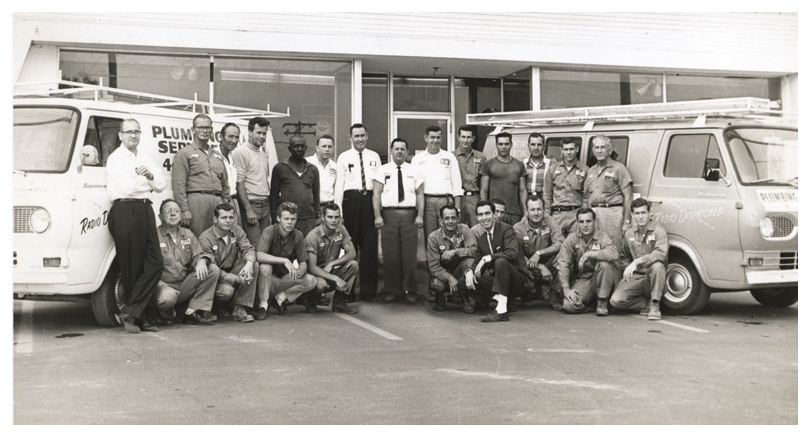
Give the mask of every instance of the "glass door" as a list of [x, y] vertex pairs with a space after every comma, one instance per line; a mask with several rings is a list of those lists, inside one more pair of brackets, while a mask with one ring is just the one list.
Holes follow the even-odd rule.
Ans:
[[404, 139], [408, 142], [409, 148], [409, 160], [417, 152], [424, 150], [426, 146], [424, 138], [426, 128], [431, 125], [438, 125], [442, 130], [442, 139], [441, 148], [445, 150], [453, 151], [455, 143], [452, 130], [451, 115], [447, 114], [413, 113], [409, 114], [396, 113], [393, 115], [394, 121], [393, 125], [392, 139], [399, 137]]

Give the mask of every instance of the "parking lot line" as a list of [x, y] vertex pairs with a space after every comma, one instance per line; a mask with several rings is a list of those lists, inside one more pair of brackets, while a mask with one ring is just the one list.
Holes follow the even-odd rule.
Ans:
[[[711, 333], [707, 330], [701, 329], [665, 320], [658, 320], [657, 323], [663, 324], [682, 329], [699, 333]], [[647, 317], [639, 315], [636, 317], [643, 319], [647, 319]]]
[[15, 353], [22, 354], [31, 354], [33, 351], [33, 322], [33, 311], [34, 303], [33, 301], [23, 300], [22, 303], [20, 325], [15, 332], [14, 347]]
[[403, 339], [384, 330], [367, 323], [358, 319], [345, 314], [339, 313], [332, 313], [336, 316], [357, 325], [370, 331], [378, 335], [390, 340], [401, 341]]

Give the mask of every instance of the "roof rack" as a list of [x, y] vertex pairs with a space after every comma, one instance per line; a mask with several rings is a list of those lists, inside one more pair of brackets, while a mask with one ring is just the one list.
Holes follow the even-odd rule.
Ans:
[[55, 82], [31, 82], [15, 84], [13, 96], [18, 98], [25, 97], [60, 97], [101, 101], [116, 101], [145, 106], [203, 113], [211, 115], [215, 114], [237, 119], [249, 119], [253, 117], [281, 118], [290, 116], [289, 106], [286, 113], [270, 111], [269, 103], [267, 110], [263, 110], [218, 104], [196, 100], [196, 92], [194, 100], [114, 88], [91, 84], [60, 80]]
[[694, 126], [703, 126], [707, 116], [718, 117], [761, 117], [767, 115], [782, 115], [781, 111], [775, 110], [778, 104], [767, 99], [748, 97], [736, 98], [645, 104], [557, 109], [530, 111], [474, 114], [467, 114], [467, 124], [474, 125], [512, 127], [533, 127], [560, 124], [571, 124], [585, 122], [584, 130], [590, 130], [596, 121], [608, 121], [625, 122], [632, 121], [682, 119], [695, 117]]

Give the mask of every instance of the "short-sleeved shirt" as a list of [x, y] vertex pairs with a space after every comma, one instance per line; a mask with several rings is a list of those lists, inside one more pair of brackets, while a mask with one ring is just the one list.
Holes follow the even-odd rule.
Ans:
[[453, 152], [458, 161], [462, 182], [462, 186], [465, 191], [476, 192], [480, 190], [479, 182], [480, 178], [480, 171], [482, 166], [486, 160], [485, 155], [481, 152], [471, 148], [470, 153], [466, 155], [461, 149], [457, 149]]
[[222, 272], [230, 272], [239, 264], [238, 261], [241, 258], [246, 261], [256, 262], [256, 252], [253, 246], [248, 239], [246, 234], [239, 225], [234, 225], [230, 231], [221, 231], [215, 224], [211, 227], [200, 234], [198, 240], [204, 252], [215, 255], [215, 264], [220, 268]]
[[326, 166], [322, 166], [316, 154], [305, 158], [318, 169], [320, 182], [320, 203], [323, 204], [329, 202], [333, 202], [335, 199], [335, 186], [337, 178], [337, 165], [335, 161], [331, 159], [327, 162]]
[[384, 186], [381, 195], [381, 207], [416, 207], [417, 203], [416, 191], [423, 183], [424, 179], [422, 173], [417, 167], [406, 162], [402, 162], [399, 169], [402, 173], [403, 178], [404, 200], [399, 203], [398, 192], [398, 166], [392, 161], [379, 168], [375, 175], [374, 180]]
[[178, 238], [177, 242], [174, 241], [166, 228], [162, 225], [157, 228], [164, 269], [161, 277], [161, 281], [172, 284], [182, 282], [194, 268], [194, 265], [202, 258], [207, 258], [212, 264], [216, 258], [211, 254], [204, 252], [198, 240], [190, 230], [182, 227], [178, 227]]
[[521, 215], [519, 191], [520, 187], [520, 179], [527, 177], [527, 172], [525, 167], [521, 161], [512, 157], [509, 162], [505, 163], [494, 157], [487, 161], [482, 167], [480, 174], [489, 177], [489, 186], [488, 193], [490, 199], [499, 198], [506, 202], [506, 212], [516, 215]]
[[666, 264], [669, 245], [666, 230], [657, 222], [650, 222], [646, 231], [643, 234], [636, 224], [625, 232], [623, 242], [623, 247], [620, 254], [620, 258], [623, 269], [635, 260], [640, 259], [640, 261], [637, 265], [636, 272], [642, 273], [646, 273], [650, 265], [656, 262]]
[[237, 172], [236, 181], [240, 183], [244, 186], [248, 199], [267, 199], [270, 193], [269, 176], [269, 168], [268, 155], [264, 146], [260, 148], [248, 143], [243, 143], [232, 151], [231, 155]]
[[223, 156], [226, 169], [227, 172], [230, 191], [230, 195], [234, 198], [237, 194], [236, 186], [237, 180], [237, 170], [234, 164], [232, 154], [226, 155], [222, 153], [222, 146], [220, 146], [220, 152]]
[[226, 196], [230, 196], [230, 189], [228, 181], [228, 176], [223, 157], [217, 149], [210, 146], [206, 152], [196, 144], [192, 144], [181, 149], [176, 155], [172, 167], [172, 187], [175, 199], [183, 212], [189, 211], [187, 192], [198, 191], [214, 191], [221, 192]]
[[526, 189], [528, 193], [539, 196], [543, 196], [544, 184], [544, 177], [547, 170], [548, 170], [552, 160], [543, 156], [540, 164], [534, 164], [531, 157], [527, 157], [523, 162], [526, 168], [527, 174], [527, 178]]
[[444, 281], [448, 281], [453, 275], [449, 273], [441, 259], [442, 254], [448, 251], [453, 250], [457, 251], [456, 256], [462, 258], [475, 256], [476, 239], [468, 227], [463, 224], [458, 224], [456, 232], [453, 236], [447, 236], [443, 227], [432, 232], [427, 239], [426, 255], [429, 272], [432, 276]]
[[[268, 227], [263, 231], [256, 251], [264, 253], [277, 257], [286, 258], [292, 262], [296, 261], [300, 264], [305, 263], [308, 259], [304, 241], [304, 237], [301, 231], [294, 229], [285, 237], [282, 237], [281, 224], [275, 224]], [[273, 264], [272, 268], [274, 275], [281, 277], [287, 273], [282, 271], [283, 267], [279, 265]]]
[[443, 195], [462, 196], [464, 191], [462, 187], [462, 183], [458, 160], [453, 153], [441, 149], [435, 154], [431, 154], [426, 150], [416, 154], [411, 163], [419, 167], [423, 175], [427, 177], [425, 181], [424, 190], [425, 195]]
[[601, 167], [597, 164], [588, 169], [585, 185], [585, 194], [590, 206], [596, 203], [617, 204], [622, 204], [624, 200], [623, 189], [632, 184], [632, 179], [626, 167], [620, 163], [608, 158], [605, 166]]
[[318, 170], [312, 164], [305, 160], [305, 171], [300, 175], [290, 166], [289, 162], [281, 162], [276, 164], [272, 170], [270, 200], [270, 208], [272, 218], [275, 224], [277, 207], [284, 202], [292, 202], [298, 205], [298, 219], [312, 219], [320, 216], [320, 180]]
[[552, 207], [579, 206], [583, 205], [583, 197], [584, 183], [586, 179], [587, 169], [579, 160], [576, 160], [571, 168], [567, 168], [563, 161], [556, 161], [551, 163], [544, 177], [544, 189], [543, 194], [545, 213], [549, 215]]
[[340, 258], [340, 253], [342, 249], [346, 252], [352, 247], [352, 240], [346, 228], [342, 225], [338, 225], [332, 234], [329, 233], [325, 225], [323, 223], [309, 232], [305, 239], [305, 249], [307, 253], [316, 254], [317, 266], [324, 267], [328, 263]]
[[587, 240], [579, 230], [568, 235], [561, 247], [557, 260], [557, 265], [561, 286], [565, 288], [570, 286], [570, 281], [574, 279], [588, 279], [593, 276], [596, 263], [592, 259], [584, 265], [583, 271], [579, 270], [579, 261], [583, 254], [589, 251], [597, 251], [599, 256], [594, 260], [601, 261], [614, 262], [618, 260], [619, 256], [619, 252], [609, 236], [599, 230], [595, 230], [591, 238]]
[[[528, 260], [536, 252], [550, 247], [554, 247], [559, 251], [560, 247], [564, 241], [564, 237], [556, 221], [544, 217], [540, 225], [537, 229], [532, 228], [527, 217], [525, 215], [522, 220], [513, 226], [520, 241], [523, 253]], [[544, 263], [555, 258], [557, 251], [556, 253], [540, 261]]]

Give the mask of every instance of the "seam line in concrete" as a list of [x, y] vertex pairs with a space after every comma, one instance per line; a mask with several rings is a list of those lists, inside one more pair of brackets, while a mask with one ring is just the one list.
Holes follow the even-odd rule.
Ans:
[[384, 330], [367, 323], [358, 319], [345, 314], [339, 313], [333, 313], [333, 315], [366, 329], [380, 336], [390, 340], [401, 341], [403, 339]]

